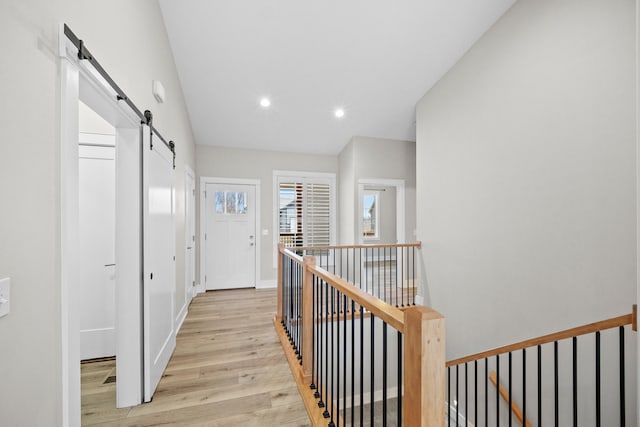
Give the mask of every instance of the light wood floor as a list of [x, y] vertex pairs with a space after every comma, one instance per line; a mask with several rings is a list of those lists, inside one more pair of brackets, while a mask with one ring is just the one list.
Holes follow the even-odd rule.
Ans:
[[129, 408], [115, 409], [115, 382], [107, 382], [115, 373], [115, 361], [86, 363], [82, 365], [82, 425], [125, 426], [152, 426], [156, 425], [205, 426], [309, 426], [310, 422], [272, 323], [276, 305], [276, 290], [248, 290], [213, 291], [197, 296], [191, 304], [188, 315], [177, 337], [177, 347], [151, 403]]

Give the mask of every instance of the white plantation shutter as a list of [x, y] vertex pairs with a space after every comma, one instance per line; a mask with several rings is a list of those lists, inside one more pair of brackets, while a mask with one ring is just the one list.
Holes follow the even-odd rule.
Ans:
[[330, 219], [331, 207], [331, 189], [329, 184], [308, 182], [306, 185], [305, 191], [306, 201], [306, 208], [303, 212], [304, 238], [305, 246], [328, 246], [331, 242], [331, 223]]
[[333, 236], [333, 211], [335, 179], [325, 178], [302, 177], [280, 176], [277, 181], [278, 201], [278, 241], [283, 243], [287, 246], [327, 246], [332, 244]]

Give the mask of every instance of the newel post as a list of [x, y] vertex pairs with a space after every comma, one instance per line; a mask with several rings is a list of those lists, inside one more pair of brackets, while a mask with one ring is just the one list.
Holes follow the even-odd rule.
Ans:
[[311, 270], [316, 264], [316, 260], [314, 256], [303, 256], [303, 263], [302, 305], [302, 359], [303, 379], [305, 384], [310, 384], [312, 376], [313, 329], [313, 274]]
[[278, 243], [277, 262], [277, 308], [276, 319], [279, 324], [282, 320], [283, 306], [283, 285], [284, 287], [283, 278], [283, 257], [284, 243]]
[[441, 314], [427, 307], [416, 306], [405, 310], [405, 350], [404, 357], [405, 369], [404, 378], [405, 390], [403, 404], [404, 426], [441, 427], [445, 425], [446, 364], [445, 357], [445, 320]]

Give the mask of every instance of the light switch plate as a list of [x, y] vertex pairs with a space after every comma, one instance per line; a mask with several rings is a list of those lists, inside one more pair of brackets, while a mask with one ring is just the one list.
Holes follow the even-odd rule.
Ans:
[[10, 278], [0, 279], [0, 317], [3, 317], [9, 314], [10, 310]]

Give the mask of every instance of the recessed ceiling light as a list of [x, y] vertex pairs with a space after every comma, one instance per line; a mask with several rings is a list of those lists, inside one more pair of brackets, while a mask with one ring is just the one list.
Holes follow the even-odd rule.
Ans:
[[335, 118], [343, 118], [345, 114], [345, 113], [344, 109], [340, 108], [339, 108], [334, 111]]
[[271, 104], [270, 98], [264, 97], [260, 100], [260, 105], [265, 108], [268, 108]]

